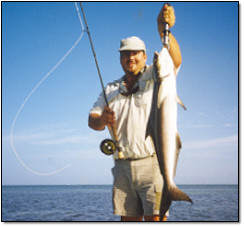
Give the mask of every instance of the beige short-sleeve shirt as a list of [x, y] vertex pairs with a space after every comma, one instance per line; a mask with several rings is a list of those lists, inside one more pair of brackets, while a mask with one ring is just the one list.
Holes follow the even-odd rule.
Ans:
[[[151, 155], [155, 153], [154, 145], [151, 138], [146, 136], [147, 123], [150, 115], [153, 91], [154, 82], [154, 78], [153, 65], [147, 66], [137, 82], [136, 86], [140, 89], [135, 93], [128, 96], [121, 94], [124, 88], [123, 83], [123, 77], [120, 79], [108, 84], [105, 89], [109, 104], [109, 107], [114, 111], [116, 119], [117, 124], [117, 128], [118, 142], [120, 147], [124, 154], [125, 158], [129, 158], [136, 159], [143, 158]], [[105, 101], [102, 92], [101, 94], [91, 110], [90, 113], [102, 114], [105, 105]], [[118, 152], [113, 155], [116, 160], [118, 157]], [[171, 58], [167, 60], [173, 61], [168, 53], [168, 55]]]

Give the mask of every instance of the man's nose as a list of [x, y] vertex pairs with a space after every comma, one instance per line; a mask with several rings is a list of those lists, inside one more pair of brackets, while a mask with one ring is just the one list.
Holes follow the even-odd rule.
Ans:
[[128, 58], [133, 59], [135, 56], [133, 53], [129, 53]]

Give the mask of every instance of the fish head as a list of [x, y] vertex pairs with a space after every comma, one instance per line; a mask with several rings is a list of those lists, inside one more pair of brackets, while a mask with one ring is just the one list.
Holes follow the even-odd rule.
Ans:
[[174, 68], [174, 64], [172, 58], [171, 58], [167, 48], [163, 48], [160, 52], [161, 53], [155, 52], [154, 55], [153, 65], [154, 67], [155, 77], [156, 81], [161, 81], [165, 78], [169, 76], [171, 74], [175, 72], [171, 70], [175, 69]]

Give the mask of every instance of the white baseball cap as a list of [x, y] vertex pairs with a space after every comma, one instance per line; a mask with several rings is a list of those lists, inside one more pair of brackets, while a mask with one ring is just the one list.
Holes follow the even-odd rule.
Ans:
[[120, 45], [120, 50], [119, 48], [120, 53], [122, 51], [137, 51], [142, 50], [146, 52], [146, 50], [145, 43], [139, 38], [135, 36], [131, 36], [133, 37], [129, 37], [121, 40]]

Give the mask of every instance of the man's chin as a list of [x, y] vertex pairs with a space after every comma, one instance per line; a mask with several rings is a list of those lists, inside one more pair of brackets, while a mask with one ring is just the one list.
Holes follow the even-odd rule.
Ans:
[[126, 71], [130, 74], [137, 75], [137, 70], [136, 70], [132, 68], [133, 69], [129, 69]]

